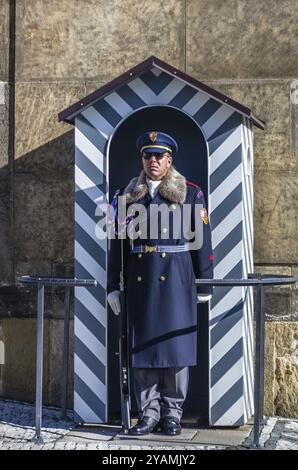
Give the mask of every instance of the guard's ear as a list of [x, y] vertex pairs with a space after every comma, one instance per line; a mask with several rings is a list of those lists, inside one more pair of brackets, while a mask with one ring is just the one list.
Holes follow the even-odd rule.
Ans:
[[171, 154], [169, 154], [167, 155], [169, 163], [172, 164], [173, 160], [173, 158]]

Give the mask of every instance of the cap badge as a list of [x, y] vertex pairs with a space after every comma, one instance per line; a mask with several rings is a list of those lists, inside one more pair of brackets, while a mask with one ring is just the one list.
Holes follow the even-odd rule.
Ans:
[[153, 131], [149, 133], [149, 137], [151, 141], [151, 142], [155, 142], [157, 139], [157, 132]]

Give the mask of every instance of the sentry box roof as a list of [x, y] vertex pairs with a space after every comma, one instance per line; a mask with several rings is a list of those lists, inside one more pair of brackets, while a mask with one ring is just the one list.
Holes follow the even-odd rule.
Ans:
[[74, 117], [78, 114], [98, 100], [110, 94], [124, 85], [136, 79], [141, 74], [143, 79], [156, 95], [157, 100], [157, 104], [163, 104], [158, 101], [159, 92], [163, 89], [155, 89], [154, 79], [164, 73], [164, 87], [168, 84], [172, 77], [181, 79], [187, 85], [197, 90], [204, 92], [214, 99], [232, 108], [236, 111], [250, 119], [252, 123], [262, 130], [265, 128], [265, 122], [253, 114], [251, 109], [225, 95], [190, 76], [155, 57], [156, 56], [152, 56], [111, 81], [73, 104], [58, 114], [58, 120], [74, 124]]

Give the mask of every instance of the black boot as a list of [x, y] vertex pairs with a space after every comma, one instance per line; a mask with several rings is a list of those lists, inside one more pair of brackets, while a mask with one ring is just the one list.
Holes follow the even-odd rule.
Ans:
[[161, 419], [161, 431], [167, 435], [179, 435], [181, 432], [181, 426], [178, 418], [170, 416], [168, 416]]
[[134, 427], [129, 430], [129, 434], [134, 435], [145, 435], [150, 433], [156, 431], [158, 427], [159, 421], [147, 416], [142, 417], [144, 418], [139, 419], [137, 423]]

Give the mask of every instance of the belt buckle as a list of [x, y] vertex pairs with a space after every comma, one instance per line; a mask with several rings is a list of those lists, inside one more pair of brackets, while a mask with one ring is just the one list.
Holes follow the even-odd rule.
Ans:
[[156, 251], [156, 246], [151, 246], [145, 245], [145, 253], [152, 252], [156, 252], [157, 250]]

